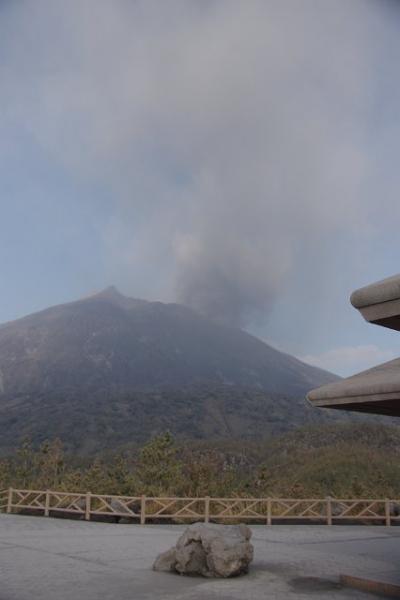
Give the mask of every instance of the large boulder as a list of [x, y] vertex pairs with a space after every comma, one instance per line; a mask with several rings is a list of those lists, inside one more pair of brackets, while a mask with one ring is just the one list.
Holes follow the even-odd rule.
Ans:
[[178, 540], [174, 547], [158, 556], [153, 566], [156, 571], [168, 571], [191, 575], [201, 575], [207, 577], [230, 577], [240, 575], [248, 572], [249, 565], [253, 558], [253, 547], [250, 542], [251, 530], [244, 524], [230, 526], [213, 524], [197, 523], [188, 527]]

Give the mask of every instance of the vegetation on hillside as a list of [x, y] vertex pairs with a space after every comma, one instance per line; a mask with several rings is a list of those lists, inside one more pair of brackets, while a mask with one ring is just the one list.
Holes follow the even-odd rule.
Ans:
[[212, 439], [217, 438], [260, 438], [273, 432], [281, 433], [309, 423], [331, 422], [338, 414], [313, 409], [304, 399], [310, 389], [337, 380], [335, 376], [278, 351], [244, 331], [217, 323], [182, 305], [151, 302], [124, 297], [111, 287], [100, 293], [82, 300], [53, 307], [0, 326], [0, 456], [8, 455], [28, 436], [35, 444], [59, 437], [69, 452], [94, 455], [101, 450], [112, 449], [131, 442], [143, 444], [152, 436], [169, 430], [178, 438]]
[[210, 383], [185, 386], [129, 391], [117, 390], [113, 393], [94, 391], [87, 395], [81, 391], [61, 390], [55, 394], [28, 396], [21, 398], [2, 399], [0, 410], [0, 456], [6, 456], [28, 438], [36, 444], [57, 438], [61, 439], [67, 452], [93, 456], [100, 451], [113, 449], [129, 444], [144, 444], [152, 436], [169, 431], [180, 441], [184, 439], [210, 440], [225, 439], [262, 440], [264, 436], [280, 435], [296, 428], [311, 424], [379, 420], [385, 417], [360, 416], [340, 411], [315, 409], [304, 400], [304, 396], [293, 398], [256, 389], [224, 384]]
[[211, 445], [205, 442], [178, 444], [169, 432], [154, 437], [140, 448], [125, 450], [119, 454], [98, 456], [89, 460], [65, 454], [59, 440], [46, 442], [36, 449], [27, 441], [13, 454], [0, 461], [0, 487], [65, 490], [69, 491], [133, 495], [214, 496], [230, 496], [322, 497], [328, 495], [339, 497], [398, 497], [400, 493], [400, 428], [380, 425], [351, 424], [304, 428], [277, 438], [258, 443], [237, 441], [221, 442]]

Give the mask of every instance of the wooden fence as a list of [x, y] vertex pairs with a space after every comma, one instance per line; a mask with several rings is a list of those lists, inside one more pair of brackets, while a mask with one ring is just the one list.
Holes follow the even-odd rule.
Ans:
[[400, 520], [400, 500], [378, 499], [341, 499], [329, 497], [322, 499], [242, 498], [217, 498], [207, 497], [197, 498], [126, 496], [62, 492], [47, 490], [24, 490], [10, 488], [6, 490], [0, 490], [0, 510], [9, 513], [38, 513], [47, 516], [57, 516], [63, 513], [87, 520], [111, 517], [117, 520], [121, 518], [140, 523], [166, 521], [180, 523], [191, 521], [233, 522], [237, 521], [263, 523], [269, 525], [278, 522], [316, 522], [331, 525], [335, 523], [351, 522], [360, 523], [372, 522], [389, 526]]

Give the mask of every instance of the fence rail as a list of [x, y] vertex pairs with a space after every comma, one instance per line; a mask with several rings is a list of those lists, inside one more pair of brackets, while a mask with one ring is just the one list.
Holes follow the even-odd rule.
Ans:
[[297, 522], [319, 522], [329, 525], [342, 522], [373, 522], [389, 526], [400, 521], [400, 499], [340, 499], [331, 497], [316, 499], [248, 498], [225, 498], [203, 497], [199, 498], [171, 497], [125, 496], [40, 490], [26, 490], [10, 488], [6, 490], [0, 490], [0, 510], [9, 513], [38, 513], [48, 516], [60, 514], [75, 515], [83, 519], [111, 517], [118, 519], [124, 518], [141, 524], [166, 520], [174, 522], [196, 521], [233, 522], [239, 520], [243, 522], [259, 522], [270, 525], [274, 522], [290, 521]]
[[0, 510], [4, 510], [7, 506], [8, 499], [9, 495], [9, 490], [5, 489], [4, 490], [0, 490]]

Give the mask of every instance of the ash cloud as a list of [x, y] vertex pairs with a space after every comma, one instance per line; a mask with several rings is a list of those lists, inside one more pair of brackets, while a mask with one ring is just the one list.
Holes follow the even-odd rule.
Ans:
[[[185, 1], [88, 1], [30, 0], [4, 6], [0, 28], [0, 44], [8, 59], [0, 64], [4, 91], [0, 100], [2, 131], [18, 127], [73, 178], [108, 190], [111, 217], [101, 231], [116, 270], [121, 269], [135, 281], [145, 270], [159, 296], [184, 302], [209, 315], [241, 326], [270, 311], [295, 273], [313, 274], [322, 288], [327, 277], [324, 265], [335, 241], [353, 239], [370, 226], [370, 201], [365, 197], [367, 175], [372, 163], [367, 138], [376, 85], [376, 66], [382, 58], [371, 40], [384, 39], [386, 18], [377, 3], [359, 0], [324, 3], [313, 0]], [[133, 293], [146, 295], [146, 285]], [[96, 210], [96, 196], [87, 202]]]

